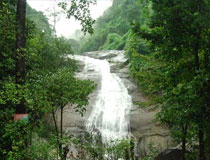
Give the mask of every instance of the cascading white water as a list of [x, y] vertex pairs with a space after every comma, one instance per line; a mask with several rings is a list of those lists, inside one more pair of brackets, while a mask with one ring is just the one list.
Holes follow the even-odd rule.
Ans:
[[110, 72], [110, 66], [107, 60], [101, 60], [87, 57], [83, 56], [74, 56], [74, 59], [86, 62], [85, 63], [85, 71], [91, 70], [95, 70], [100, 74], [101, 78], [100, 90], [97, 96], [95, 104], [94, 104], [92, 112], [89, 117], [87, 123], [87, 128], [90, 132], [96, 129], [100, 131], [102, 138], [103, 143], [109, 144], [113, 141], [118, 140], [125, 138], [129, 136], [129, 123], [130, 125], [129, 113], [132, 106], [132, 101], [127, 89], [120, 78], [115, 74]]

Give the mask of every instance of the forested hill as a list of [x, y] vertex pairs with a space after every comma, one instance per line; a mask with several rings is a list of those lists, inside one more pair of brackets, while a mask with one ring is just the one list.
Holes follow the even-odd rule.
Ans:
[[51, 34], [52, 32], [52, 27], [51, 29], [50, 25], [48, 21], [48, 18], [46, 16], [45, 17], [43, 13], [39, 11], [39, 12], [32, 8], [31, 8], [28, 4], [26, 8], [27, 18], [34, 22], [37, 28], [42, 31], [46, 32], [47, 34]]
[[145, 4], [147, 4], [147, 2], [143, 0], [138, 1], [132, 0], [114, 0], [112, 6], [107, 10], [105, 12], [99, 19], [97, 19], [94, 29], [94, 33], [92, 36], [88, 36], [83, 39], [82, 40], [81, 52], [91, 51], [102, 50], [106, 50], [115, 49], [120, 50], [124, 49], [125, 46], [131, 29], [132, 23], [139, 22], [141, 22], [141, 24], [145, 24], [148, 19], [148, 17], [150, 10], [151, 9], [145, 8]]

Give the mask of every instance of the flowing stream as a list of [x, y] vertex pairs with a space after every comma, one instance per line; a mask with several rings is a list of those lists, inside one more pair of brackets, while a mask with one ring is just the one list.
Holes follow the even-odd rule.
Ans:
[[103, 143], [109, 144], [113, 141], [123, 139], [129, 136], [130, 121], [129, 117], [129, 113], [132, 106], [132, 101], [127, 89], [120, 78], [120, 77], [115, 74], [110, 72], [110, 63], [106, 60], [101, 60], [88, 57], [84, 56], [74, 56], [74, 59], [82, 61], [85, 63], [85, 72], [92, 71], [93, 70], [99, 74], [101, 79], [99, 86], [99, 91], [92, 111], [87, 121], [86, 125], [89, 132], [96, 130], [100, 131]]

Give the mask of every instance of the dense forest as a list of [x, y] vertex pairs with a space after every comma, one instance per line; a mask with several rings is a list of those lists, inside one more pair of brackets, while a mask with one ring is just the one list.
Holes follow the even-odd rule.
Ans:
[[[58, 126], [55, 121], [53, 129], [46, 123], [46, 117], [53, 120], [56, 110], [63, 110], [66, 104], [75, 104], [75, 110], [82, 114], [84, 111], [84, 107], [88, 102], [88, 94], [93, 90], [95, 85], [92, 82], [84, 80], [79, 80], [74, 77], [74, 73], [76, 69], [76, 64], [73, 60], [65, 58], [65, 54], [74, 54], [69, 41], [62, 37], [55, 37], [47, 18], [40, 12], [38, 12], [28, 6], [24, 0], [12, 1], [4, 0], [0, 2], [0, 79], [0, 137], [0, 160], [48, 159], [55, 159], [57, 154], [52, 151], [58, 148], [60, 157], [64, 155], [63, 151], [62, 126], [58, 131]], [[24, 115], [23, 120], [16, 121], [19, 115]]]
[[[176, 143], [181, 145], [182, 153], [182, 160], [209, 160], [210, 154], [210, 58], [210, 0], [204, 0], [127, 0], [113, 0], [112, 6], [95, 22], [90, 16], [89, 6], [94, 1], [81, 1], [71, 0], [71, 7], [66, 2], [58, 4], [66, 13], [68, 17], [74, 17], [81, 22], [83, 32], [91, 33], [83, 37], [78, 41], [56, 36], [47, 19], [42, 12], [38, 12], [26, 4], [26, 0], [0, 0], [0, 7], [0, 135], [0, 160], [18, 160], [59, 159], [66, 160], [66, 147], [71, 140], [75, 145], [79, 145], [91, 159], [104, 160], [107, 153], [120, 155], [117, 157], [126, 159], [127, 151], [133, 149], [133, 142], [122, 141], [115, 146], [107, 148], [102, 145], [93, 145], [88, 141], [89, 137], [81, 144], [78, 138], [70, 139], [63, 135], [63, 124], [58, 125], [55, 119], [55, 114], [59, 110], [62, 116], [66, 104], [74, 104], [76, 111], [83, 115], [86, 109], [85, 107], [88, 103], [88, 95], [97, 87], [92, 81], [75, 79], [75, 71], [77, 71], [77, 62], [69, 58], [66, 58], [67, 54], [81, 53], [90, 51], [105, 50], [124, 50], [129, 61], [130, 74], [136, 81], [139, 88], [150, 101], [139, 106], [152, 105], [160, 110], [156, 118], [161, 124], [168, 127], [171, 135]], [[158, 153], [141, 158], [143, 160], [152, 160]], [[18, 115], [24, 115], [23, 120], [15, 121]], [[51, 125], [48, 121], [52, 121]]]

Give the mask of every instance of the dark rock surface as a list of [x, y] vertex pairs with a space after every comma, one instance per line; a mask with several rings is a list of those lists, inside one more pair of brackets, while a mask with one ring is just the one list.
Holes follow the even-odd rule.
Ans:
[[182, 160], [182, 150], [178, 149], [168, 149], [164, 151], [158, 155], [155, 159], [156, 160]]

